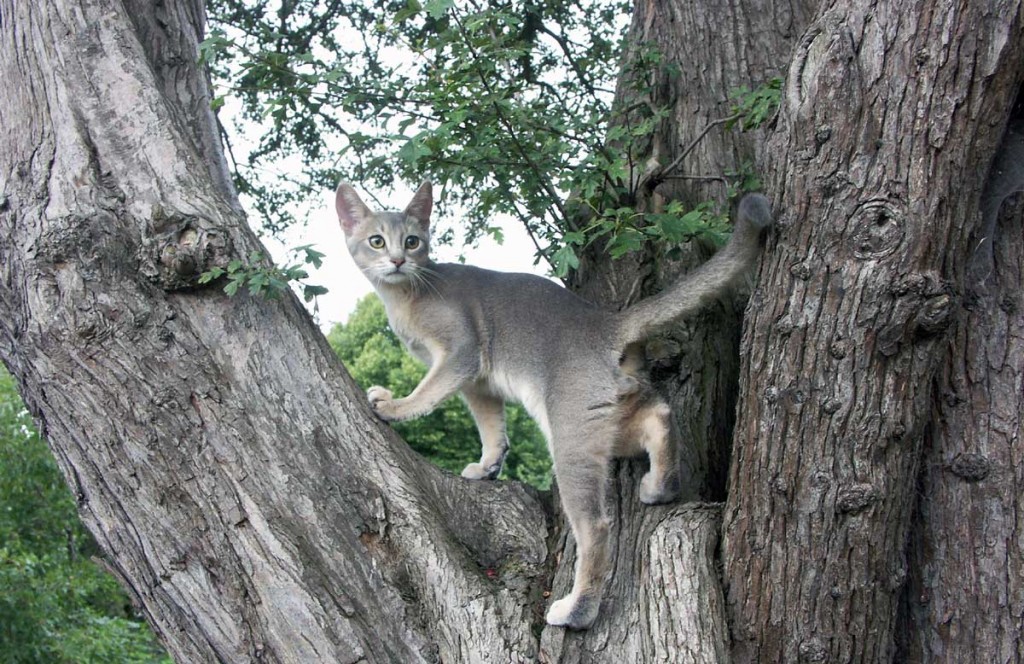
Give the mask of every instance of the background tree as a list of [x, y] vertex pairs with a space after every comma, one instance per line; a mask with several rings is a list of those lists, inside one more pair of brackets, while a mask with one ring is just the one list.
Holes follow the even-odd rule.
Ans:
[[[1012, 281], [1021, 250], [1015, 241], [995, 244], [993, 282], [968, 299], [967, 264], [985, 229], [978, 213], [979, 196], [1021, 80], [1020, 5], [1006, 1], [953, 7], [898, 3], [748, 4], [640, 3], [633, 14], [616, 101], [607, 123], [607, 173], [570, 163], [578, 206], [549, 199], [559, 215], [548, 247], [538, 236], [538, 247], [580, 292], [617, 306], [646, 292], [675, 267], [671, 247], [638, 238], [670, 239], [664, 223], [700, 206], [687, 185], [712, 186], [756, 151], [757, 137], [711, 132], [734, 114], [723, 80], [752, 88], [782, 67], [794, 45], [779, 117], [761, 165], [781, 217], [754, 298], [725, 508], [725, 593], [716, 574], [718, 509], [680, 505], [642, 510], [633, 496], [640, 465], [621, 463], [612, 482], [616, 515], [614, 576], [598, 625], [584, 634], [541, 627], [542, 589], [564, 590], [574, 551], [556, 512], [520, 483], [465, 483], [426, 464], [379, 423], [293, 297], [266, 301], [201, 287], [199, 274], [261, 252], [242, 220], [213, 133], [204, 78], [197, 66], [203, 9], [194, 2], [14, 4], [0, 0], [0, 71], [11, 102], [0, 109], [7, 142], [1, 152], [0, 349], [72, 485], [85, 521], [174, 654], [182, 660], [494, 661], [723, 661], [730, 648], [725, 597], [732, 626], [733, 654], [738, 660], [885, 660], [897, 656], [897, 625], [910, 625], [898, 653], [942, 656], [962, 648], [982, 648], [981, 659], [1020, 651], [1019, 634], [1007, 629], [1022, 606], [1013, 596], [1020, 570], [1011, 520], [983, 540], [1005, 542], [1005, 578], [983, 640], [950, 623], [946, 596], [907, 591], [997, 570], [987, 546], [955, 558], [929, 549], [950, 522], [943, 492], [974, 492], [1016, 515], [1015, 472], [994, 472], [987, 448], [953, 452], [953, 439], [968, 428], [988, 445], [988, 419], [974, 415], [938, 437], [937, 405], [958, 408], [941, 381], [963, 388], [981, 358], [1005, 357], [1008, 364], [971, 399], [988, 412], [1020, 375], [1013, 344], [998, 337], [1019, 318]], [[412, 9], [417, 29], [466, 36], [465, 53], [513, 34], [511, 14], [482, 16], [479, 34], [443, 1]], [[694, 390], [679, 411], [716, 435], [699, 437], [692, 467], [701, 492], [714, 491], [716, 444], [723, 388]], [[663, 380], [724, 386], [717, 370], [687, 377], [689, 326], [648, 348]], [[966, 335], [949, 345], [953, 324], [979, 321], [991, 334], [981, 354]], [[1019, 438], [1020, 415], [1000, 409], [1006, 447]], [[912, 488], [920, 476], [931, 502], [915, 512]], [[475, 91], [496, 113], [508, 120], [507, 101]], [[498, 77], [515, 65], [500, 53], [490, 59]], [[908, 587], [905, 555], [921, 560]], [[980, 320], [957, 308], [960, 301], [982, 307]], [[623, 254], [618, 264], [602, 259], [601, 250]], [[722, 327], [739, 329], [726, 306]], [[968, 538], [989, 524], [971, 522]]]
[[139, 664], [166, 661], [150, 629], [135, 615], [128, 597], [113, 578], [91, 559], [102, 554], [77, 517], [73, 499], [45, 442], [38, 436], [8, 374], [0, 372], [0, 555], [0, 661], [9, 663], [114, 661]]

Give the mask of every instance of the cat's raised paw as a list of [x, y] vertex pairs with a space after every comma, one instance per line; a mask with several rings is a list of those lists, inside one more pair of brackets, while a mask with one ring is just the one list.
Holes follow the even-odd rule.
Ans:
[[469, 463], [460, 474], [464, 478], [476, 480], [489, 480], [497, 478], [498, 474], [500, 473], [501, 467], [500, 463], [489, 466], [485, 466], [480, 463]]
[[374, 406], [378, 403], [384, 401], [391, 401], [393, 397], [392, 392], [386, 388], [379, 386], [372, 386], [367, 390], [366, 394], [371, 406]]
[[571, 629], [581, 630], [589, 628], [597, 617], [600, 602], [595, 598], [577, 598], [570, 595], [552, 603], [546, 615], [546, 621], [548, 625], [565, 627]]

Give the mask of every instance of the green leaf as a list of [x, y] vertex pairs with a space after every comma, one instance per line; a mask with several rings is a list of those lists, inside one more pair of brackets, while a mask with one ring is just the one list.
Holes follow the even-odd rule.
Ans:
[[644, 241], [644, 237], [642, 233], [636, 229], [630, 228], [622, 228], [618, 234], [613, 236], [607, 244], [606, 249], [613, 259], [620, 258], [626, 254], [640, 249], [643, 245]]
[[417, 137], [408, 140], [398, 152], [398, 157], [410, 167], [415, 167], [417, 163], [422, 157], [431, 155], [434, 152], [422, 142], [421, 138]]
[[572, 246], [568, 245], [564, 245], [552, 254], [552, 259], [555, 275], [560, 278], [567, 276], [570, 271], [579, 267], [579, 260]]
[[198, 280], [198, 284], [206, 284], [219, 278], [225, 274], [224, 270], [219, 267], [214, 267], [201, 274]]
[[327, 293], [328, 289], [324, 287], [315, 285], [306, 285], [303, 289], [304, 300], [308, 302], [312, 301], [316, 297]]
[[305, 253], [305, 263], [310, 264], [319, 269], [322, 265], [322, 260], [325, 256], [325, 254], [315, 250], [310, 247], [304, 247], [303, 249]]
[[428, 0], [424, 6], [430, 17], [436, 20], [442, 18], [446, 12], [454, 6], [454, 0]]

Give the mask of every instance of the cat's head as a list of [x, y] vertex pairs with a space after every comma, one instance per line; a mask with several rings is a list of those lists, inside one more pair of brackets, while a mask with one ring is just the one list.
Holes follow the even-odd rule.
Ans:
[[373, 212], [365, 205], [352, 186], [342, 182], [336, 190], [336, 210], [351, 254], [356, 264], [374, 285], [413, 283], [422, 282], [430, 266], [429, 223], [432, 206], [432, 187], [430, 182], [423, 182], [403, 212]]

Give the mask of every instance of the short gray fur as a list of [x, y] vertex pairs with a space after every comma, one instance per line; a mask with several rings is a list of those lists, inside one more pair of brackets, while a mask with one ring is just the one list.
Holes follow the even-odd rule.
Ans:
[[340, 184], [336, 192], [336, 208], [351, 255], [383, 300], [391, 326], [414, 355], [429, 366], [427, 375], [410, 395], [396, 399], [385, 387], [371, 387], [366, 394], [374, 410], [383, 420], [398, 421], [426, 415], [452, 394], [460, 392], [471, 410], [482, 438], [481, 460], [466, 467], [461, 475], [474, 480], [496, 478], [508, 448], [504, 418], [505, 401], [522, 403], [548, 439], [563, 507], [576, 540], [578, 553], [573, 587], [568, 596], [551, 603], [546, 622], [578, 629], [588, 628], [597, 616], [608, 560], [609, 515], [604, 503], [609, 461], [614, 457], [648, 453], [651, 468], [642, 479], [639, 495], [644, 504], [674, 501], [680, 491], [678, 442], [672, 438], [669, 407], [650, 387], [646, 379], [640, 342], [673, 321], [696, 311], [724, 292], [757, 258], [760, 231], [772, 222], [767, 198], [754, 193], [741, 200], [731, 240], [713, 258], [663, 292], [621, 312], [609, 312], [587, 302], [551, 281], [534, 275], [502, 273], [464, 265], [436, 263], [429, 256], [432, 185], [423, 183], [404, 212], [371, 212], [349, 184]]

